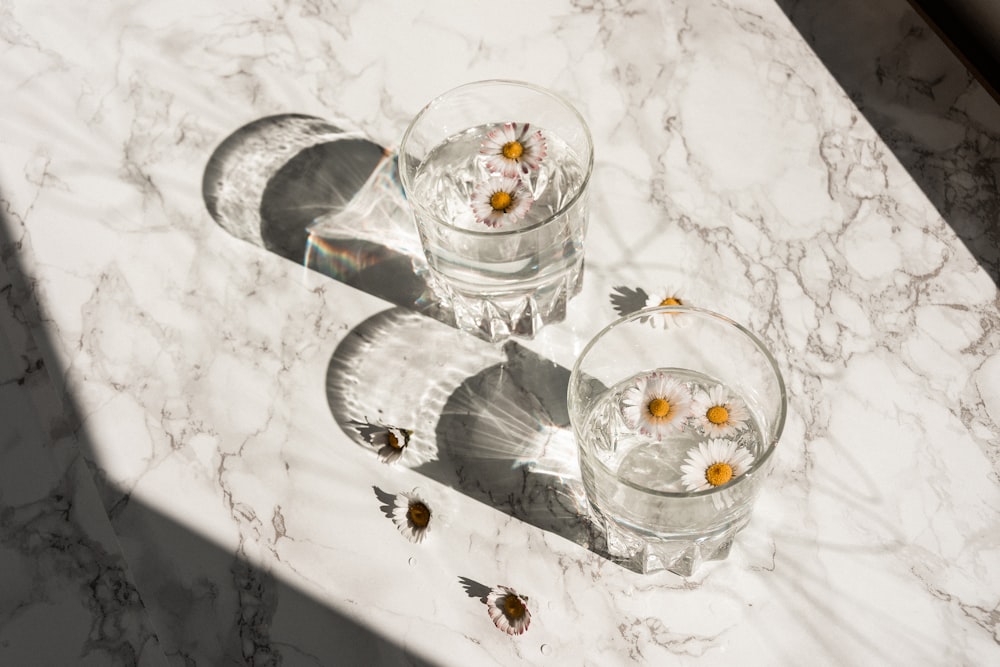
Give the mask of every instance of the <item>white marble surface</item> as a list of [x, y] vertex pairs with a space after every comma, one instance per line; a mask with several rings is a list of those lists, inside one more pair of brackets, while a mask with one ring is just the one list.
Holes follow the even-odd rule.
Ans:
[[[991, 664], [1000, 660], [1000, 316], [995, 278], [1000, 110], [900, 0], [877, 13], [858, 0], [843, 11], [855, 21], [850, 48], [838, 49], [830, 9], [811, 2], [514, 2], [501, 6], [438, 2], [14, 2], [0, 4], [0, 208], [10, 351], [3, 361], [0, 662], [63, 664], [595, 664]], [[432, 461], [447, 411], [482, 408], [456, 390], [503, 359], [503, 351], [284, 259], [221, 228], [206, 209], [201, 180], [216, 146], [246, 123], [278, 113], [316, 115], [391, 147], [427, 99], [466, 80], [519, 77], [559, 90], [579, 106], [594, 132], [596, 155], [585, 286], [566, 319], [523, 347], [567, 367], [591, 334], [616, 315], [608, 296], [614, 288], [680, 284], [690, 301], [728, 314], [763, 336], [779, 360], [790, 391], [789, 416], [772, 482], [727, 560], [708, 564], [693, 577], [637, 574], [580, 545], [585, 528], [554, 510], [551, 477], [525, 473], [524, 497], [505, 494], [512, 481]], [[421, 545], [407, 543], [382, 511], [384, 497], [420, 486], [450, 518]], [[383, 466], [344, 421], [368, 417], [414, 428], [414, 460]], [[496, 631], [476, 593], [501, 583], [529, 596], [533, 622], [524, 636]], [[564, 462], [573, 447], [552, 406], [548, 424], [514, 412], [504, 427], [529, 441], [539, 462]], [[12, 409], [26, 370], [40, 358], [63, 408]], [[93, 580], [119, 586], [112, 605]], [[17, 321], [27, 321], [37, 344], [23, 337]]]

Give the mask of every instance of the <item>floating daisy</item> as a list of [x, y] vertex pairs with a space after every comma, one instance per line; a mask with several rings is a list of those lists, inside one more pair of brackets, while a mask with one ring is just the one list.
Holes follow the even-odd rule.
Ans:
[[541, 131], [531, 131], [529, 123], [518, 124], [508, 122], [490, 131], [481, 146], [479, 153], [487, 157], [486, 164], [491, 171], [508, 176], [514, 176], [520, 173], [525, 174], [539, 167], [547, 152], [545, 139]]
[[693, 415], [703, 433], [711, 437], [730, 437], [745, 427], [749, 418], [749, 412], [743, 400], [732, 395], [721, 385], [717, 385], [712, 390], [700, 392], [695, 398], [692, 405]]
[[[649, 294], [644, 307], [682, 306], [686, 305], [684, 300], [680, 295], [680, 291], [674, 286], [666, 286]], [[674, 325], [683, 325], [683, 316], [673, 313], [663, 313], [650, 318], [650, 322], [657, 327], [668, 328]]]
[[659, 440], [668, 435], [671, 429], [683, 430], [685, 421], [691, 414], [691, 398], [688, 389], [678, 380], [662, 372], [654, 372], [639, 379], [636, 384], [625, 390], [622, 400], [622, 414], [629, 427]]
[[685, 462], [681, 467], [682, 483], [687, 491], [699, 491], [722, 486], [746, 472], [755, 460], [750, 452], [731, 440], [716, 438], [699, 444], [697, 448], [691, 449]]
[[415, 488], [411, 493], [398, 493], [393, 501], [392, 516], [393, 522], [404, 536], [411, 542], [420, 543], [426, 536], [429, 531], [433, 511]]
[[408, 445], [413, 432], [409, 430], [390, 426], [375, 432], [371, 437], [370, 443], [378, 449], [379, 460], [385, 463], [391, 463], [400, 459], [404, 451]]
[[477, 221], [495, 228], [507, 223], [513, 223], [523, 218], [531, 207], [533, 199], [529, 191], [518, 178], [494, 174], [477, 186], [473, 192], [471, 205]]
[[529, 627], [531, 615], [527, 607], [528, 598], [520, 595], [513, 589], [505, 586], [495, 586], [488, 594], [486, 601], [489, 614], [496, 627], [510, 635], [519, 635], [524, 633]]

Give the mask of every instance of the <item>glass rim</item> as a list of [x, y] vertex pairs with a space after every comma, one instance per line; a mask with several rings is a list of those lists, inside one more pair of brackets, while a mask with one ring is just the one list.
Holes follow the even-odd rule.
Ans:
[[529, 226], [515, 229], [490, 231], [469, 229], [458, 227], [433, 215], [429, 215], [435, 222], [449, 229], [474, 237], [504, 237], [513, 236], [538, 229], [554, 221], [575, 205], [585, 194], [593, 171], [594, 163], [594, 151], [592, 135], [585, 119], [572, 103], [562, 95], [554, 91], [526, 81], [498, 78], [468, 82], [443, 92], [432, 99], [416, 114], [407, 127], [400, 141], [397, 155], [400, 163], [399, 173], [402, 188], [408, 202], [426, 212], [426, 208], [410, 198], [412, 190], [407, 167], [410, 161], [406, 157], [405, 147], [414, 129], [422, 118], [441, 100], [465, 89], [491, 84], [498, 84], [529, 89], [553, 99], [567, 109], [575, 118], [582, 129], [587, 143], [588, 153], [582, 181], [573, 196], [560, 209], [544, 219]]
[[[613, 321], [594, 334], [577, 357], [570, 373], [569, 386], [573, 386], [576, 378], [581, 374], [581, 364], [599, 340], [612, 330], [620, 326], [651, 315], [672, 313], [690, 315], [706, 319], [719, 321], [732, 327], [744, 336], [762, 353], [777, 381], [779, 392], [779, 407], [774, 429], [775, 435], [769, 439], [761, 455], [755, 458], [750, 467], [741, 475], [721, 486], [697, 491], [663, 491], [652, 489], [624, 480], [618, 480], [618, 483], [651, 496], [669, 498], [690, 498], [706, 496], [724, 492], [741, 485], [743, 481], [753, 478], [755, 474], [771, 457], [783, 432], [787, 414], [787, 391], [784, 380], [776, 360], [758, 336], [741, 324], [729, 317], [708, 309], [691, 306], [650, 306], [627, 314]], [[594, 457], [594, 463], [609, 473], [613, 474], [602, 461]], [[574, 437], [577, 430], [574, 425]]]

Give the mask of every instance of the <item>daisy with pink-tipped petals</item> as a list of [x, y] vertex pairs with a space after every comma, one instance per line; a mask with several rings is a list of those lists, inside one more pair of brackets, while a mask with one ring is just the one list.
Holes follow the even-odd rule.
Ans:
[[519, 635], [524, 633], [529, 627], [531, 615], [527, 607], [528, 598], [519, 594], [512, 588], [505, 586], [497, 586], [492, 589], [487, 597], [486, 602], [489, 614], [497, 628], [510, 635]]
[[514, 223], [525, 217], [534, 202], [531, 194], [518, 178], [499, 175], [495, 174], [477, 186], [473, 192], [471, 204], [476, 220], [492, 228], [496, 228]]
[[486, 156], [486, 165], [490, 171], [508, 176], [528, 173], [538, 168], [547, 153], [546, 142], [541, 131], [531, 129], [530, 123], [516, 123], [508, 122], [491, 130], [481, 145], [480, 154]]

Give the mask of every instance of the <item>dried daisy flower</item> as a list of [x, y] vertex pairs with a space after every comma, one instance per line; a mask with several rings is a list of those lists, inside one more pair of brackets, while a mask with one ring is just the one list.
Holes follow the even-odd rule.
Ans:
[[414, 489], [411, 493], [398, 493], [393, 501], [392, 520], [402, 534], [410, 541], [416, 543], [421, 543], [429, 531], [432, 517], [432, 511], [429, 505], [421, 496], [418, 489]]
[[749, 418], [749, 412], [743, 400], [730, 394], [722, 385], [718, 385], [706, 392], [701, 392], [695, 398], [692, 405], [692, 412], [703, 434], [710, 437], [729, 437], [734, 435], [745, 427]]
[[472, 195], [471, 206], [477, 221], [494, 228], [521, 220], [532, 206], [533, 199], [531, 194], [518, 178], [500, 175], [493, 175], [478, 185]]
[[482, 144], [479, 153], [487, 157], [486, 164], [490, 171], [507, 176], [514, 176], [527, 173], [538, 168], [547, 152], [545, 139], [541, 131], [536, 130], [532, 132], [528, 123], [521, 124], [508, 122], [491, 130]]
[[750, 452], [733, 441], [725, 439], [712, 439], [706, 442], [699, 443], [698, 447], [691, 449], [685, 462], [681, 467], [682, 483], [687, 491], [699, 491], [722, 486], [746, 472], [753, 463], [754, 458]]
[[400, 459], [404, 451], [408, 445], [413, 432], [409, 430], [391, 426], [388, 426], [383, 429], [374, 433], [371, 437], [370, 443], [378, 449], [379, 460], [385, 463], [391, 463]]
[[499, 629], [510, 635], [519, 635], [524, 633], [529, 627], [531, 615], [527, 607], [528, 598], [520, 595], [513, 589], [505, 586], [496, 586], [491, 590], [486, 599], [487, 608], [491, 619]]
[[638, 379], [636, 383], [623, 392], [621, 408], [622, 414], [627, 425], [643, 434], [661, 440], [673, 430], [682, 431], [686, 420], [691, 415], [691, 399], [689, 391], [683, 383], [667, 374], [657, 371]]

